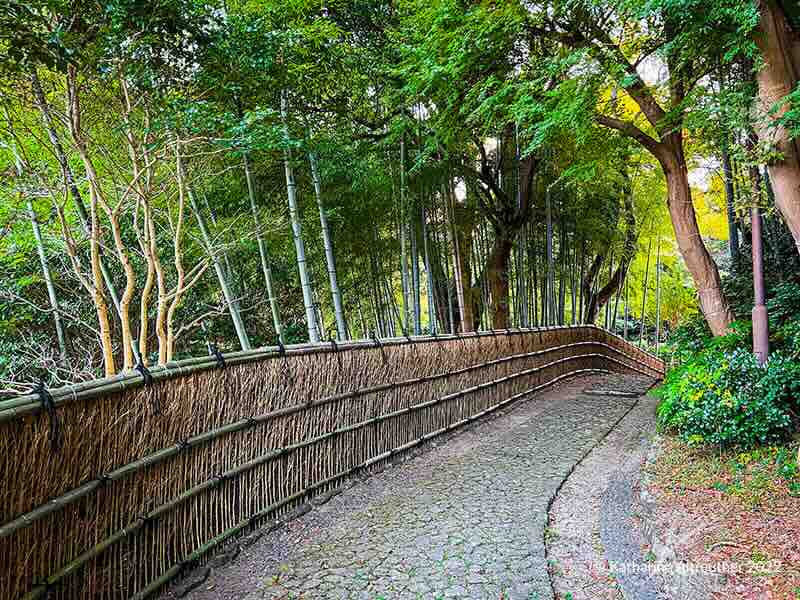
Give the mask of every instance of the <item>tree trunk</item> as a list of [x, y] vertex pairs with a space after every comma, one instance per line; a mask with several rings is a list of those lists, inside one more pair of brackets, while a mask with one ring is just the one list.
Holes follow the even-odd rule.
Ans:
[[[67, 340], [60, 314], [60, 308], [54, 286], [49, 263], [45, 250], [42, 234], [38, 220], [32, 201], [27, 198], [26, 205], [33, 232], [43, 277], [45, 282], [54, 323], [59, 351], [59, 359], [63, 364], [67, 357]], [[11, 145], [11, 149], [15, 159], [17, 175], [21, 178], [24, 171], [22, 161], [15, 146]], [[24, 195], [21, 190], [20, 196]]]
[[400, 267], [401, 273], [403, 321], [403, 329], [406, 334], [411, 333], [411, 301], [408, 266], [407, 218], [406, 201], [405, 144], [403, 136], [400, 142], [400, 233], [401, 263]]
[[[74, 175], [68, 162], [66, 154], [56, 131], [49, 104], [44, 94], [37, 72], [33, 70], [31, 74], [32, 89], [35, 102], [39, 110], [57, 161], [61, 169], [63, 178], [77, 211], [83, 229], [87, 237], [91, 237], [90, 217], [80, 192], [75, 181]], [[112, 278], [103, 258], [102, 247], [100, 253], [100, 269], [103, 279], [115, 308], [118, 316], [120, 315], [120, 299]]]
[[65, 362], [67, 355], [67, 346], [66, 335], [62, 323], [59, 304], [57, 298], [49, 264], [45, 251], [41, 231], [32, 202], [28, 199], [27, 207], [33, 231], [43, 276], [46, 286], [52, 314], [56, 331], [60, 360]]
[[646, 306], [648, 286], [650, 258], [651, 258], [652, 238], [649, 244], [646, 262], [646, 266], [643, 289], [640, 332], [639, 341], [640, 348], [643, 344], [645, 335], [646, 325], [645, 316], [646, 318]]
[[582, 280], [582, 294], [585, 310], [583, 316], [583, 322], [590, 324], [594, 323], [597, 313], [595, 287], [595, 283], [605, 259], [605, 251], [597, 254], [590, 265], [588, 270], [585, 276]]
[[729, 252], [732, 264], [735, 270], [738, 266], [739, 260], [739, 249], [738, 228], [736, 223], [735, 208], [735, 201], [733, 185], [733, 176], [728, 145], [728, 137], [727, 132], [723, 132], [724, 137], [721, 151], [722, 161], [724, 185], [726, 200], [728, 231], [729, 229]]
[[694, 210], [688, 178], [688, 172], [682, 149], [682, 134], [678, 132], [669, 136], [673, 150], [660, 158], [667, 182], [668, 196], [668, 206], [678, 246], [688, 270], [692, 276], [698, 293], [700, 307], [714, 336], [726, 334], [734, 316], [722, 291], [720, 275], [718, 269], [703, 242]]
[[[256, 237], [259, 250], [259, 255], [274, 327], [280, 341], [284, 342], [284, 334], [275, 292], [275, 287], [268, 250], [263, 234], [256, 199], [256, 191], [248, 156], [245, 152], [243, 160], [251, 212], [256, 231]], [[287, 189], [289, 185], [289, 170], [291, 166], [286, 163], [287, 175]], [[292, 186], [295, 184], [292, 176]]]
[[547, 261], [546, 282], [543, 291], [543, 324], [548, 326], [553, 324], [554, 311], [553, 309], [554, 279], [553, 233], [553, 228], [551, 202], [551, 195], [549, 186], [545, 193], [546, 207], [546, 257]]
[[432, 334], [437, 332], [436, 313], [436, 305], [434, 297], [434, 279], [431, 267], [431, 263], [429, 254], [427, 228], [427, 217], [424, 203], [421, 208], [421, 232], [423, 240], [423, 256], [426, 272], [426, 282], [428, 309], [429, 331]]
[[489, 288], [491, 295], [491, 306], [493, 307], [492, 324], [492, 329], [503, 329], [509, 327], [509, 286], [508, 275], [511, 251], [513, 246], [512, 241], [502, 236], [497, 235], [487, 262], [488, 267], [487, 274]]
[[[295, 248], [296, 252], [298, 269], [303, 295], [309, 339], [312, 343], [319, 342], [319, 332], [314, 308], [313, 295], [306, 260], [305, 247], [302, 236], [302, 228], [296, 194], [296, 186], [292, 163], [291, 149], [287, 147], [284, 151], [284, 165], [289, 209]], [[281, 99], [281, 111], [285, 138], [289, 141], [288, 116], [288, 93], [283, 89]]]
[[757, 77], [759, 92], [759, 107], [755, 125], [760, 140], [774, 146], [782, 154], [782, 159], [774, 161], [768, 166], [776, 197], [776, 204], [787, 224], [800, 253], [800, 145], [797, 140], [791, 140], [789, 130], [776, 123], [790, 108], [784, 99], [797, 85], [800, 72], [800, 37], [790, 26], [786, 16], [780, 6], [772, 0], [759, 0], [760, 23], [756, 42], [759, 46], [764, 64]]
[[184, 171], [182, 157], [181, 142], [177, 139], [175, 143], [176, 155], [176, 172], [178, 188], [178, 207], [174, 235], [174, 263], [176, 271], [176, 287], [166, 314], [166, 352], [165, 357], [167, 362], [173, 360], [175, 347], [175, 317], [185, 289], [185, 270], [183, 265], [182, 246], [184, 227], [185, 203], [185, 183], [183, 175]]
[[322, 197], [322, 190], [317, 157], [314, 152], [310, 152], [309, 156], [312, 178], [319, 210], [321, 229], [331, 292], [334, 308], [335, 319], [337, 327], [337, 336], [339, 340], [348, 340], [348, 333], [344, 313], [341, 293], [338, 282], [335, 258], [329, 225]]
[[192, 188], [188, 185], [188, 195], [191, 207], [194, 213], [208, 254], [211, 258], [216, 275], [225, 300], [242, 350], [250, 350], [251, 346], [240, 312], [238, 303], [232, 290], [219, 253], [214, 250], [212, 238], [208, 226], [197, 202]]
[[466, 207], [456, 206], [453, 197], [452, 208], [452, 222], [451, 233], [453, 240], [456, 287], [456, 292], [459, 304], [460, 324], [460, 331], [465, 332], [474, 331], [476, 327], [473, 292], [471, 284], [472, 272], [470, 259], [473, 242], [473, 231], [474, 225], [472, 219], [466, 219]]
[[655, 337], [656, 355], [659, 354], [661, 327], [661, 240], [659, 239], [657, 243], [656, 279], [656, 316]]
[[[102, 245], [102, 233], [98, 213], [98, 191], [95, 185], [90, 185], [89, 239], [90, 245], [90, 256], [92, 276], [92, 295], [98, 319], [101, 349], [102, 348], [105, 376], [113, 376], [116, 372], [116, 368], [107, 306], [103, 292], [103, 279], [101, 271], [100, 249]], [[82, 156], [87, 156], [81, 129], [81, 117], [77, 73], [74, 66], [70, 66], [68, 70], [67, 83], [67, 103], [68, 107], [70, 132]]]
[[624, 283], [628, 268], [636, 253], [638, 235], [632, 195], [629, 184], [624, 193], [624, 212], [626, 224], [626, 235], [620, 260], [616, 270], [610, 278], [609, 282], [597, 294], [592, 296], [588, 303], [587, 312], [587, 322], [593, 322], [600, 309], [605, 306]]

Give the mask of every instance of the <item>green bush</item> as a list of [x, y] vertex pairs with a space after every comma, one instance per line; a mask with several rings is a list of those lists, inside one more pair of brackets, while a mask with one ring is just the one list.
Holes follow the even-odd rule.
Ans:
[[800, 390], [800, 364], [779, 354], [774, 355], [764, 366], [759, 366], [751, 352], [743, 348], [729, 349], [724, 346], [735, 343], [736, 333], [718, 339], [706, 349], [669, 373], [660, 391], [662, 400], [657, 411], [660, 429], [675, 431], [688, 443], [698, 445], [710, 444], [747, 447], [779, 441], [787, 437], [791, 431], [789, 406]]

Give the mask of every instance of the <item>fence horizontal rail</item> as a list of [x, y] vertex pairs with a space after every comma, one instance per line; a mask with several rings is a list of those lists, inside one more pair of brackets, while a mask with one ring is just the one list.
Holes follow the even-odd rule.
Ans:
[[[162, 370], [155, 385], [143, 386], [138, 375], [52, 390], [57, 412], [64, 420], [65, 446], [57, 455], [47, 448], [47, 423], [53, 414], [41, 412], [38, 397], [22, 398], [0, 403], [1, 478], [5, 484], [0, 539], [0, 562], [9, 565], [9, 576], [0, 575], [0, 597], [121, 598], [146, 596], [216, 546], [270, 516], [276, 518], [301, 499], [325, 490], [341, 479], [573, 374], [616, 370], [659, 379], [664, 365], [656, 358], [593, 325], [424, 338], [358, 341], [339, 345], [318, 344], [225, 355], [226, 368], [218, 370], [215, 357]], [[163, 396], [161, 413], [150, 408], [154, 396]], [[23, 462], [10, 460], [8, 456], [27, 456]], [[164, 438], [178, 441], [164, 448]]]
[[[320, 353], [334, 353], [357, 349], [373, 349], [377, 346], [373, 340], [350, 340], [334, 344], [326, 343], [288, 345], [284, 347], [266, 347], [248, 351], [241, 351], [222, 354], [226, 367], [264, 360]], [[49, 390], [56, 407], [71, 400], [89, 399], [145, 385], [145, 377], [136, 370], [109, 377]], [[544, 333], [574, 329], [569, 326], [555, 326], [534, 328], [518, 328], [503, 330], [468, 332], [457, 335], [447, 334], [435, 336], [417, 336], [381, 338], [379, 344], [387, 346], [395, 345], [436, 343], [473, 338], [495, 338], [500, 335], [517, 335], [529, 333]], [[198, 372], [220, 368], [216, 356], [204, 356], [175, 361], [150, 369], [150, 373], [154, 380], [158, 381]], [[10, 400], [0, 401], [0, 422], [40, 411], [42, 407], [39, 396], [33, 392]], [[640, 361], [646, 356], [656, 363], [661, 363], [658, 358], [631, 344], [624, 342], [629, 348], [631, 357]], [[593, 325], [582, 325], [581, 328], [595, 329], [622, 341], [620, 337]], [[663, 375], [663, 362], [661, 369]]]

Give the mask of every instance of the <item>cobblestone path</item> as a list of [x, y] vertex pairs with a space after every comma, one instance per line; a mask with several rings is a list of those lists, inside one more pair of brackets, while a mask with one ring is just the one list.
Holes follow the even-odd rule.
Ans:
[[644, 391], [650, 381], [612, 375], [574, 378], [517, 404], [498, 417], [480, 423], [449, 438], [446, 442], [353, 486], [320, 507], [249, 546], [230, 564], [214, 570], [204, 584], [188, 596], [193, 599], [364, 599], [374, 600], [459, 598], [505, 600], [543, 600], [552, 598], [544, 546], [548, 504], [569, 472], [636, 402], [630, 397], [594, 395], [583, 392], [612, 389]]

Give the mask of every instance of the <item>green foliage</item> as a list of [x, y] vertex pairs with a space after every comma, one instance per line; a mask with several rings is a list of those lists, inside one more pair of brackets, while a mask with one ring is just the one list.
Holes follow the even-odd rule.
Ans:
[[786, 108], [785, 112], [778, 118], [778, 123], [789, 130], [793, 138], [800, 137], [800, 83], [797, 88], [786, 97], [775, 109]]
[[799, 414], [800, 399], [800, 284], [785, 282], [774, 287], [768, 303], [772, 353], [765, 366], [758, 366], [750, 350], [752, 331], [751, 321], [734, 321], [731, 334], [714, 338], [701, 318], [692, 319], [674, 332], [670, 341], [670, 356], [678, 365], [669, 372], [661, 391], [662, 401], [657, 412], [661, 429], [677, 431], [685, 441], [695, 444], [735, 445], [745, 447], [781, 440], [791, 431], [790, 413]]
[[717, 347], [711, 347], [697, 355], [694, 359], [671, 371], [661, 390], [662, 400], [658, 409], [659, 424], [662, 429], [676, 431], [689, 444], [704, 445], [709, 444], [747, 447], [779, 441], [787, 437], [792, 429], [788, 406], [797, 388], [789, 382], [800, 377], [800, 363], [777, 355], [760, 367], [752, 353], [745, 349], [725, 351]]

